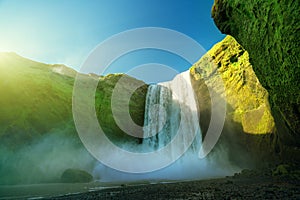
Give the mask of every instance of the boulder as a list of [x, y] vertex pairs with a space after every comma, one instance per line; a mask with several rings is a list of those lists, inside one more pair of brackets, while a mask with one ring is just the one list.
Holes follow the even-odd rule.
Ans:
[[93, 176], [91, 175], [87, 172], [83, 170], [77, 169], [66, 169], [61, 176], [61, 181], [64, 183], [84, 183], [91, 182], [93, 180]]

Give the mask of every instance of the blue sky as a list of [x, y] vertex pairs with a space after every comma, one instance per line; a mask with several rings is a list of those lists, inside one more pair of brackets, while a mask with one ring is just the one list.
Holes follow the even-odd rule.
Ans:
[[[183, 33], [194, 39], [198, 42], [207, 50], [224, 38], [214, 24], [210, 16], [213, 0], [93, 0], [0, 0], [0, 51], [13, 51], [25, 57], [38, 61], [48, 63], [63, 63], [78, 70], [91, 51], [100, 43], [109, 37], [113, 35], [129, 29], [144, 27], [162, 27], [172, 29]], [[113, 64], [110, 68], [109, 72], [124, 72], [137, 65], [152, 62], [159, 63], [174, 67], [177, 71], [183, 71], [189, 69], [189, 63], [165, 52], [149, 51], [139, 52], [127, 57], [122, 58]]]

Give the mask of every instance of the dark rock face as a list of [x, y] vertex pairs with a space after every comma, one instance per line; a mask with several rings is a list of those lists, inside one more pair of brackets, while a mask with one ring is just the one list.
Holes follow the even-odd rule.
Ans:
[[212, 10], [212, 16], [217, 26], [223, 33], [232, 35], [249, 53], [250, 61], [257, 76], [263, 87], [268, 90], [272, 113], [275, 119], [279, 142], [282, 152], [286, 146], [297, 148], [300, 146], [300, 70], [299, 62], [300, 45], [300, 33], [299, 29], [300, 25], [300, 9], [298, 0], [285, 0], [281, 1], [277, 0], [269, 1], [245, 0], [216, 0]]
[[61, 177], [61, 181], [65, 183], [84, 183], [91, 182], [93, 179], [92, 175], [91, 175], [85, 171], [77, 169], [68, 169], [64, 171]]

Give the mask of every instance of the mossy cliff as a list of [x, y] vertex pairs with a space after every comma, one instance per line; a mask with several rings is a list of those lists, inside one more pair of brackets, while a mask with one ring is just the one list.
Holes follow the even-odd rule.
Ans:
[[[112, 109], [112, 105], [111, 101], [113, 92], [115, 87], [119, 80], [121, 80], [121, 88], [118, 88], [123, 92], [128, 94], [134, 91], [131, 91], [132, 85], [143, 85], [136, 89], [130, 98], [129, 105], [129, 113], [134, 123], [142, 127], [144, 123], [144, 119], [145, 105], [147, 90], [148, 86], [144, 83], [129, 76], [122, 74], [110, 74], [99, 79], [96, 96], [96, 109], [98, 118], [101, 126], [103, 130], [112, 142], [122, 145], [126, 142], [131, 142], [135, 141], [137, 145], [141, 140], [130, 135], [128, 134], [136, 135], [141, 135], [144, 133], [129, 133], [129, 134], [124, 133], [116, 123], [116, 120], [113, 114]], [[117, 95], [117, 102], [126, 101], [126, 95]], [[115, 108], [123, 111], [123, 109], [126, 110], [126, 108]]]
[[300, 10], [299, 1], [291, 0], [285, 0], [281, 1], [277, 0], [270, 1], [252, 0], [216, 0], [212, 9], [212, 16], [214, 19], [215, 23], [222, 33], [232, 35], [249, 53], [250, 61], [253, 66], [254, 71], [263, 87], [267, 89], [269, 96], [272, 113], [276, 122], [277, 134], [279, 141], [278, 143], [281, 147], [280, 151], [284, 151], [286, 146], [296, 149], [300, 147], [300, 68], [299, 64], [300, 42]]
[[[226, 100], [228, 104], [227, 113], [235, 122], [242, 124], [244, 132], [252, 134], [262, 134], [274, 132], [274, 123], [273, 118], [270, 112], [268, 100], [268, 93], [261, 85], [256, 76], [249, 61], [249, 57], [248, 52], [243, 49], [242, 46], [237, 43], [235, 39], [228, 35], [224, 40], [217, 44], [191, 68], [191, 74], [193, 78], [194, 84], [201, 83], [200, 79], [205, 80], [205, 84], [210, 85], [215, 91], [217, 88], [214, 81], [218, 75], [222, 78], [225, 90], [225, 94], [221, 94]], [[201, 99], [202, 93], [197, 91], [198, 99]], [[199, 109], [206, 109], [205, 103]], [[200, 86], [194, 88], [197, 90], [202, 87]]]
[[[269, 150], [273, 144], [269, 139], [273, 137], [275, 130], [275, 124], [270, 109], [268, 99], [268, 92], [262, 86], [256, 76], [249, 61], [249, 53], [232, 37], [228, 35], [225, 39], [217, 44], [202, 57], [198, 62], [194, 64], [190, 70], [193, 88], [197, 97], [200, 114], [200, 123], [202, 130], [204, 136], [210, 122], [211, 112], [211, 94], [216, 98], [221, 98], [226, 100], [227, 107], [225, 123], [221, 137], [221, 142], [227, 142], [233, 157], [238, 153], [234, 151], [240, 151], [251, 152], [258, 157], [264, 154], [265, 158], [269, 156]], [[213, 90], [209, 95], [208, 86]], [[224, 84], [224, 90], [222, 90], [221, 84]], [[269, 144], [263, 145], [264, 141]], [[258, 152], [262, 152], [259, 156]]]

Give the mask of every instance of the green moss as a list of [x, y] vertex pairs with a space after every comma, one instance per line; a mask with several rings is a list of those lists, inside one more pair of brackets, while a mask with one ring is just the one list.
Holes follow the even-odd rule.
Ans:
[[64, 171], [61, 177], [61, 181], [64, 183], [87, 183], [92, 181], [93, 179], [92, 175], [91, 175], [85, 171], [77, 169], [68, 169]]
[[[207, 92], [198, 90], [206, 84], [218, 93], [225, 98], [230, 108], [227, 112], [231, 119], [241, 124], [243, 128], [244, 132], [254, 134], [265, 134], [274, 132], [274, 121], [270, 111], [268, 100], [268, 93], [261, 85], [256, 76], [249, 61], [249, 55], [235, 39], [228, 35], [224, 40], [217, 44], [192, 67], [191, 70], [193, 85], [199, 100], [205, 98], [209, 101], [209, 97], [203, 97]], [[222, 92], [216, 81], [219, 74], [222, 79], [225, 89], [225, 93]], [[209, 109], [210, 104], [206, 102], [200, 105], [200, 111]]]
[[300, 9], [298, 1], [288, 0], [278, 1], [280, 0], [268, 1], [244, 0], [216, 0], [212, 11], [212, 15], [216, 24], [222, 33], [231, 35], [249, 52], [251, 63], [256, 74], [261, 83], [269, 91], [271, 108], [277, 124], [278, 136], [282, 142], [288, 145], [299, 146], [300, 138], [299, 129], [300, 131], [300, 116], [299, 112], [300, 102], [300, 81], [299, 52], [300, 34], [299, 30], [300, 26]]
[[275, 176], [282, 175], [286, 175], [290, 172], [289, 171], [288, 169], [290, 168], [290, 166], [286, 164], [281, 164], [283, 165], [278, 165], [276, 169], [274, 171], [273, 169], [272, 175]]
[[[111, 99], [113, 91], [116, 85], [120, 79], [125, 80], [126, 84], [121, 84], [121, 91], [130, 93], [130, 84], [136, 84], [143, 85], [135, 91], [130, 98], [129, 105], [129, 113], [133, 121], [138, 125], [143, 126], [144, 121], [145, 103], [146, 96], [147, 90], [147, 85], [142, 82], [123, 74], [117, 74], [115, 75], [109, 75], [100, 80], [98, 84], [96, 96], [96, 107], [98, 119], [101, 126], [106, 134], [113, 142], [122, 144], [127, 141], [134, 141], [137, 143], [141, 142], [138, 139], [133, 137], [122, 131], [116, 123], [115, 118], [113, 115], [111, 105]], [[125, 101], [126, 99], [122, 95], [118, 95], [118, 101]]]

